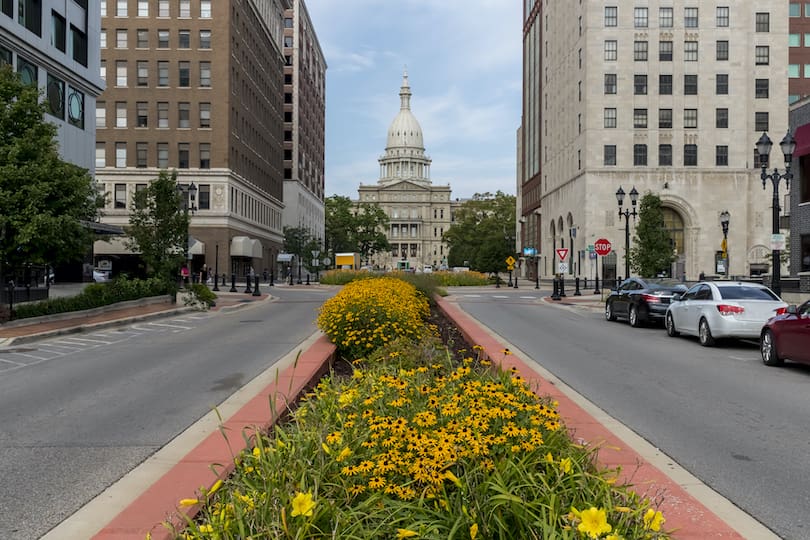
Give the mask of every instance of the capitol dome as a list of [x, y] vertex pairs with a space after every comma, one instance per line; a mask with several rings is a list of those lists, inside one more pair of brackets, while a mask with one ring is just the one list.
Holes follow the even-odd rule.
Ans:
[[380, 157], [380, 183], [391, 183], [406, 180], [423, 184], [430, 184], [430, 170], [431, 160], [425, 153], [422, 130], [420, 125], [410, 109], [411, 90], [408, 81], [407, 71], [405, 71], [400, 91], [401, 109], [390, 125], [387, 136], [387, 142], [384, 155]]
[[386, 150], [411, 148], [415, 149], [424, 150], [422, 131], [421, 126], [413, 114], [410, 109], [410, 101], [411, 93], [409, 85], [407, 71], [403, 76], [403, 81], [400, 92], [401, 108], [399, 112], [390, 125], [387, 139]]

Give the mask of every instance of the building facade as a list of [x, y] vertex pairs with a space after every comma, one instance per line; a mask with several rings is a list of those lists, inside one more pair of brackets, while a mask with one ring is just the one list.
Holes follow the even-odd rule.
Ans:
[[366, 264], [383, 269], [409, 269], [422, 271], [425, 267], [440, 268], [447, 263], [448, 248], [442, 237], [452, 224], [452, 213], [459, 201], [452, 201], [450, 185], [434, 185], [431, 180], [430, 171], [432, 161], [425, 151], [421, 126], [412, 112], [410, 102], [412, 95], [406, 71], [400, 90], [400, 110], [388, 128], [385, 152], [378, 160], [380, 169], [377, 184], [361, 185], [358, 189], [359, 203], [378, 204], [389, 218], [389, 227], [386, 234], [391, 247], [390, 252], [375, 254]]
[[789, 102], [792, 104], [799, 100], [810, 96], [810, 4], [790, 1], [788, 6], [789, 12], [789, 63], [788, 67], [789, 87]]
[[[701, 274], [749, 275], [769, 272], [771, 197], [764, 196], [755, 144], [764, 131], [778, 142], [788, 128], [788, 79], [784, 76], [788, 54], [788, 3], [773, 2], [649, 1], [642, 5], [630, 1], [562, 3], [543, 0], [524, 0], [524, 65], [522, 217], [528, 225], [536, 215], [535, 229], [523, 229], [520, 236], [540, 244], [540, 275], [549, 276], [559, 271], [555, 248], [569, 248], [568, 275], [609, 278], [624, 274], [625, 220], [619, 217], [616, 193], [620, 187], [628, 194], [634, 186], [642, 197], [647, 191], [660, 196], [676, 262], [666, 272], [678, 278], [695, 279]], [[717, 263], [723, 237], [719, 217], [724, 210], [732, 214], [728, 237], [728, 268]], [[599, 238], [610, 240], [613, 254], [593, 260], [587, 249]], [[629, 226], [632, 240], [636, 221], [631, 216]], [[778, 144], [770, 159], [777, 162]]]
[[[191, 211], [188, 254], [192, 272], [201, 272], [204, 267], [220, 274], [243, 276], [252, 268], [258, 273], [272, 266], [282, 246], [284, 151], [284, 78], [283, 25], [289, 0], [233, 0], [227, 3], [210, 0], [101, 0], [101, 73], [108, 87], [96, 104], [96, 131], [95, 155], [97, 178], [109, 195], [103, 221], [115, 225], [126, 226], [133, 194], [164, 170], [175, 171]], [[122, 241], [95, 242], [96, 259], [112, 264], [113, 273], [135, 264], [138, 258], [127, 251]]]

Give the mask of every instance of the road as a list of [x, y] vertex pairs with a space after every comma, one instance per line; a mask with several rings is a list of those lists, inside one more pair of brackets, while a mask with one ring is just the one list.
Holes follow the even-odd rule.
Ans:
[[662, 328], [633, 329], [625, 323], [605, 321], [600, 312], [579, 307], [552, 305], [526, 297], [528, 291], [503, 289], [474, 295], [455, 288], [452, 299], [468, 313], [547, 369], [561, 380], [670, 456], [687, 470], [778, 534], [782, 539], [799, 540], [810, 538], [810, 489], [810, 391], [810, 366], [790, 364], [783, 368], [768, 368], [761, 363], [756, 343], [733, 342], [717, 348], [703, 348], [692, 338], [670, 338]]
[[0, 537], [18, 540], [39, 538], [232, 394], [315, 332], [316, 310], [333, 290], [278, 287], [272, 291], [279, 299], [255, 304], [232, 312], [200, 312], [128, 326], [66, 336], [2, 350], [0, 367], [0, 477], [4, 483], [0, 495]]

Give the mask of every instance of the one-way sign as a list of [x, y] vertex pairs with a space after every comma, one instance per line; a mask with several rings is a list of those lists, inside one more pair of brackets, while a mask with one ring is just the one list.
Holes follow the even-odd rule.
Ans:
[[558, 257], [561, 262], [565, 260], [569, 252], [569, 248], [559, 248], [555, 250]]

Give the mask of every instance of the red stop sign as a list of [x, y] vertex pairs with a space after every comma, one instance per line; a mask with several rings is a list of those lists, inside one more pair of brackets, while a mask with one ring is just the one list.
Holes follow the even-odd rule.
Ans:
[[595, 252], [600, 256], [604, 256], [608, 255], [611, 251], [612, 246], [609, 240], [601, 238], [595, 242], [594, 247]]

